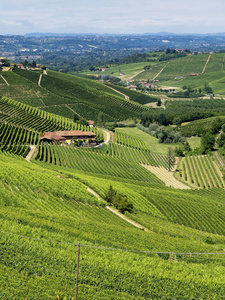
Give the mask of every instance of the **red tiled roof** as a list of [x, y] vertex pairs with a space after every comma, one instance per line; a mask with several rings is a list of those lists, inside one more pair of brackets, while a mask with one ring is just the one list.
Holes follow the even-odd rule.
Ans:
[[73, 130], [72, 130], [70, 131], [58, 131], [56, 132], [58, 136], [59, 135], [64, 137], [71, 136], [83, 136], [92, 135], [92, 136], [94, 135], [95, 137], [96, 134], [90, 131]]
[[90, 131], [83, 131], [79, 130], [75, 131], [76, 130], [72, 130], [70, 131], [63, 131], [47, 132], [39, 139], [41, 140], [46, 139], [50, 140], [54, 140], [58, 141], [62, 140], [66, 140], [66, 137], [71, 137], [84, 136], [82, 137], [89, 136], [95, 136], [96, 134]]
[[47, 132], [39, 139], [41, 140], [45, 139], [52, 140], [57, 140], [57, 141], [61, 140], [65, 140], [67, 139], [63, 137], [56, 134], [56, 132]]

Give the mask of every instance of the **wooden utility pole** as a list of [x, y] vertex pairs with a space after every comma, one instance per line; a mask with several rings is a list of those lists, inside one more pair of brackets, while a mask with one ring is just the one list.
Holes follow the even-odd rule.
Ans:
[[78, 244], [77, 262], [76, 277], [76, 289], [75, 300], [79, 299], [77, 298], [78, 296], [78, 283], [79, 269], [79, 262], [80, 248], [80, 241]]

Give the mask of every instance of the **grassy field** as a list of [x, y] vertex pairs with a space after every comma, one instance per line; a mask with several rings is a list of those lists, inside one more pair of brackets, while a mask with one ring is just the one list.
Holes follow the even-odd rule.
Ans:
[[[103, 75], [110, 75], [118, 77], [122, 79], [123, 80], [127, 80], [131, 77], [140, 72], [143, 70], [144, 66], [151, 64], [151, 65], [156, 63], [152, 62], [150, 63], [146, 62], [142, 62], [138, 63], [124, 64], [119, 65], [111, 66], [109, 70], [104, 71], [103, 74]], [[101, 75], [102, 73], [101, 71], [94, 71], [92, 72], [88, 71], [90, 72], [86, 72], [83, 74], [90, 75], [94, 75], [92, 74]], [[121, 76], [119, 71], [120, 71], [126, 74]]]
[[121, 128], [115, 129], [119, 131], [128, 133], [140, 138], [143, 139], [143, 140], [149, 148], [151, 152], [163, 154], [167, 154], [168, 146], [176, 147], [176, 144], [163, 144], [158, 142], [158, 139], [142, 131], [135, 127], [136, 128]]
[[190, 145], [193, 150], [196, 148], [197, 148], [201, 146], [201, 138], [199, 137], [189, 137], [191, 138], [187, 138], [187, 141]]

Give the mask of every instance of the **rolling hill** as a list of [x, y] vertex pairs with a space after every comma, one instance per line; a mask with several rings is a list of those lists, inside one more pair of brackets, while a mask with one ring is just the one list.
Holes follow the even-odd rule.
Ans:
[[[146, 134], [136, 128], [123, 128], [110, 133], [110, 141], [95, 148], [88, 148], [40, 142], [41, 133], [46, 131], [67, 130], [94, 130], [100, 143], [105, 135], [102, 130], [81, 125], [70, 120], [74, 113], [95, 120], [96, 113], [102, 112], [106, 120], [124, 120], [151, 110], [139, 103], [124, 98], [115, 91], [100, 83], [66, 74], [50, 72], [40, 78], [40, 73], [18, 70], [14, 72], [4, 72], [3, 76], [8, 83], [0, 82], [0, 92], [5, 96], [0, 98], [0, 162], [1, 166], [0, 179], [0, 250], [1, 254], [0, 267], [0, 299], [73, 299], [75, 294], [78, 245], [80, 242], [80, 253], [78, 291], [79, 299], [224, 299], [224, 269], [225, 221], [224, 182], [212, 157], [184, 158], [176, 168], [176, 177], [190, 188], [185, 190], [166, 186], [164, 180], [146, 169], [149, 167], [168, 169], [168, 162], [165, 152], [165, 145], [156, 145], [157, 139]], [[132, 209], [122, 213], [120, 208], [107, 202], [108, 191], [113, 189], [121, 201], [132, 204]], [[30, 162], [25, 160], [32, 145], [35, 149]]]
[[[13, 72], [2, 72], [4, 78], [8, 84], [4, 82], [0, 84], [0, 93], [1, 95], [35, 107], [51, 113], [56, 113], [62, 116], [72, 119], [74, 114], [80, 117], [97, 121], [99, 113], [101, 112], [103, 121], [120, 121], [137, 116], [149, 109], [135, 101], [128, 100], [114, 90], [101, 83], [83, 78], [66, 74], [62, 74], [57, 72], [48, 71], [48, 75], [42, 75], [38, 72], [17, 69]], [[146, 96], [149, 102], [157, 102], [156, 98], [150, 96]]]
[[[156, 85], [159, 89], [174, 88], [178, 90], [185, 86], [199, 89], [199, 88], [203, 89], [206, 82], [212, 88], [214, 93], [224, 95], [225, 93], [224, 83], [225, 77], [225, 53], [205, 53], [194, 55], [189, 54], [185, 56], [166, 60], [166, 55], [161, 52], [156, 56], [154, 61], [147, 62], [147, 61], [115, 65], [110, 66], [108, 71], [103, 71], [105, 75], [115, 76], [125, 81], [130, 79], [138, 81], [148, 80]], [[165, 60], [160, 60], [160, 56], [159, 54], [164, 55]], [[151, 66], [147, 70], [144, 69], [145, 66]], [[125, 74], [126, 75], [120, 75], [119, 70]], [[92, 72], [97, 73], [100, 75], [100, 72]], [[156, 84], [153, 80], [157, 80]], [[91, 74], [87, 72], [86, 74], [92, 75]]]

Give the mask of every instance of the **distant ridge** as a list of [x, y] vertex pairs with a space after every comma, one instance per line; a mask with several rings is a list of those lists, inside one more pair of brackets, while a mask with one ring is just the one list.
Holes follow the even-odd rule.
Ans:
[[[46, 33], [39, 32], [35, 32], [33, 33], [28, 33], [23, 35], [23, 36], [28, 37], [61, 37], [80, 36], [96, 36], [94, 35], [103, 36], [149, 36], [147, 35], [156, 36], [185, 36], [189, 35], [198, 36], [225, 36], [225, 32], [215, 33], [175, 33], [169, 32], [147, 33], [136, 33], [138, 34], [132, 33], [129, 34], [125, 33], [121, 34], [115, 33], [116, 34], [102, 33], [104, 34], [96, 33], [50, 33], [52, 32]], [[13, 35], [14, 34], [10, 35], [13, 36]]]

